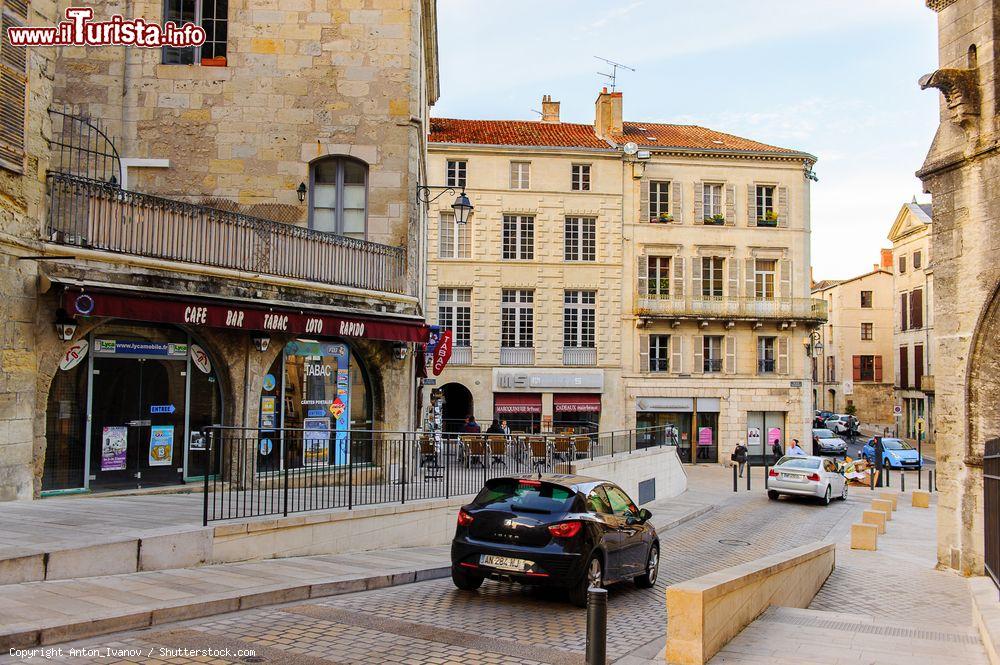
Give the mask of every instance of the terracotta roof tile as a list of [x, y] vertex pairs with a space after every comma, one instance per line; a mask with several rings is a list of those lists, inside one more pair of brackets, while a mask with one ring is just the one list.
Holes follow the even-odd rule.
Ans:
[[623, 133], [612, 138], [622, 144], [631, 141], [643, 147], [674, 147], [683, 148], [787, 153], [796, 151], [771, 145], [693, 125], [680, 125], [634, 122], [625, 121]]

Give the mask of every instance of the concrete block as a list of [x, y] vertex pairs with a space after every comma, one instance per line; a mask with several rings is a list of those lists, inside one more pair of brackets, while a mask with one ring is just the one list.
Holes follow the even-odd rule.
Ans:
[[137, 538], [124, 541], [108, 543], [84, 547], [49, 552], [46, 576], [46, 580], [67, 579], [138, 572], [138, 554], [139, 542]]
[[878, 526], [874, 524], [864, 523], [856, 523], [851, 525], [851, 549], [855, 549], [873, 551], [877, 551], [877, 541], [879, 530]]
[[926, 490], [914, 490], [911, 496], [911, 503], [912, 507], [925, 508], [930, 508], [930, 492]]
[[871, 509], [874, 511], [880, 511], [886, 513], [886, 520], [888, 521], [892, 519], [891, 515], [892, 511], [892, 504], [890, 501], [883, 499], [873, 499], [871, 503]]
[[45, 566], [43, 553], [29, 555], [17, 556], [0, 560], [0, 585], [13, 584], [34, 581], [40, 581], [45, 579]]
[[139, 570], [143, 571], [162, 570], [191, 567], [205, 563], [211, 556], [213, 529], [202, 529], [195, 531], [141, 538], [139, 546]]
[[878, 499], [885, 500], [890, 502], [892, 511], [896, 511], [898, 506], [898, 493], [889, 491], [883, 491], [878, 493]]
[[884, 534], [886, 530], [887, 513], [882, 511], [863, 511], [862, 516], [862, 523], [876, 526], [879, 534]]

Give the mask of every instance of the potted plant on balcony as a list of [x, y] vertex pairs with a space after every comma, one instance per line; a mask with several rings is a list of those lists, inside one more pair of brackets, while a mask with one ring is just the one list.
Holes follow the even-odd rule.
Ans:
[[704, 217], [704, 223], [707, 225], [724, 225], [725, 219], [724, 215], [720, 214], [716, 214]]
[[764, 215], [758, 217], [757, 224], [759, 226], [776, 227], [779, 219], [777, 213], [772, 210], [767, 210]]
[[672, 215], [667, 213], [660, 213], [657, 215], [651, 216], [650, 223], [671, 223], [675, 220]]

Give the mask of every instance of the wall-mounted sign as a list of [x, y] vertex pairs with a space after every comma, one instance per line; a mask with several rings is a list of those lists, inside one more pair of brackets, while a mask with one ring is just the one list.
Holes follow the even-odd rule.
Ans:
[[210, 374], [212, 370], [211, 362], [206, 352], [197, 344], [192, 344], [190, 347], [190, 354], [192, 363], [204, 374]]
[[188, 344], [144, 341], [140, 340], [120, 340], [96, 339], [94, 345], [94, 354], [99, 355], [114, 355], [156, 357], [183, 358], [187, 356], [189, 348]]
[[262, 381], [262, 387], [264, 391], [272, 391], [276, 386], [276, 379], [274, 375], [269, 373], [265, 375]]
[[89, 348], [89, 342], [85, 339], [80, 339], [69, 345], [64, 352], [59, 364], [60, 370], [66, 371], [78, 365], [85, 357]]
[[448, 329], [443, 332], [434, 352], [433, 372], [435, 376], [440, 375], [443, 370], [446, 366], [452, 354], [452, 331]]
[[790, 383], [790, 387], [797, 388], [798, 388], [802, 387], [803, 383], [802, 381], [791, 381]]
[[694, 399], [689, 397], [644, 397], [637, 399], [636, 403], [638, 411], [655, 412], [689, 412], [693, 411], [694, 405]]
[[574, 392], [599, 392], [603, 390], [603, 370], [515, 369], [493, 368], [493, 392], [542, 392], [563, 390]]
[[174, 435], [174, 426], [157, 426], [150, 429], [150, 441], [148, 459], [149, 466], [168, 466], [172, 464]]
[[165, 405], [150, 405], [150, 414], [171, 414], [175, 413], [176, 409], [173, 404], [169, 404]]

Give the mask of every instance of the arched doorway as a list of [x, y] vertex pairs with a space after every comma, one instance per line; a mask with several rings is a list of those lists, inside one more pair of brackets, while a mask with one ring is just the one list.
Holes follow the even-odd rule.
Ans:
[[967, 447], [964, 452], [967, 458], [982, 459], [985, 441], [1000, 436], [1000, 405], [995, 398], [1000, 392], [1000, 285], [998, 285], [979, 319], [974, 335], [968, 366], [968, 381], [966, 397], [968, 425]]
[[442, 431], [447, 432], [460, 432], [467, 416], [474, 415], [474, 403], [472, 394], [463, 384], [453, 382], [444, 385], [441, 389], [444, 401], [442, 412]]

